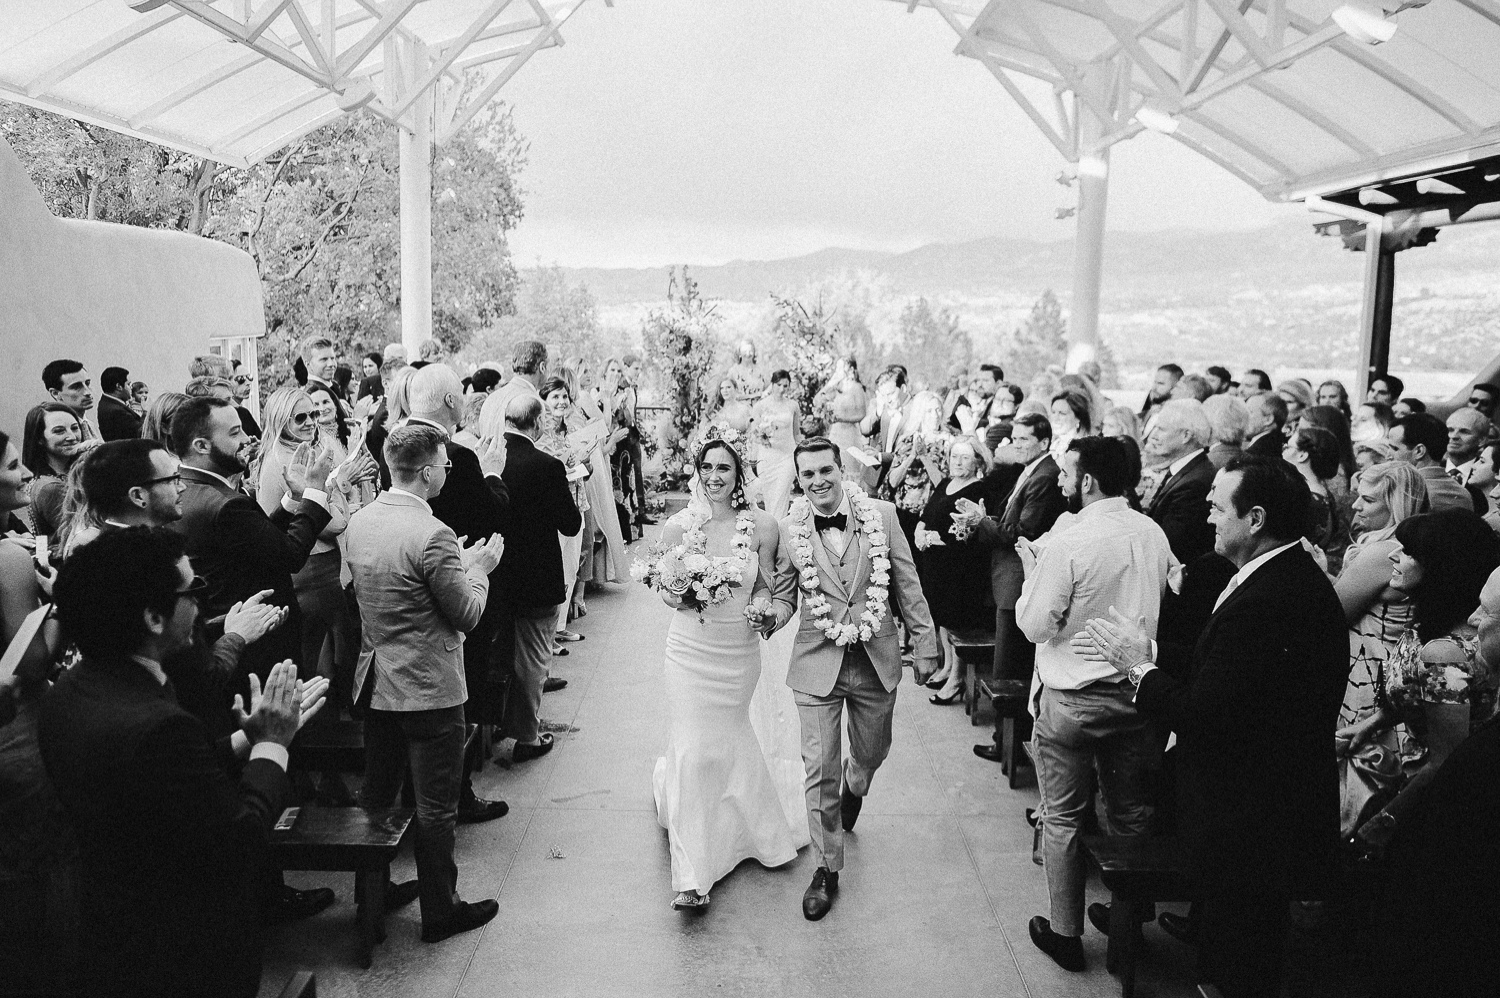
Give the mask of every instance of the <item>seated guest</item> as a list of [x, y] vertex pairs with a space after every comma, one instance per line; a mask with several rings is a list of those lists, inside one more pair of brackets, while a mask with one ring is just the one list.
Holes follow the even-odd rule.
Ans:
[[991, 464], [980, 443], [974, 437], [953, 437], [947, 460], [949, 475], [937, 483], [914, 531], [917, 548], [916, 559], [922, 564], [921, 585], [944, 651], [944, 664], [927, 685], [940, 691], [929, 699], [935, 704], [946, 705], [956, 702], [962, 691], [962, 673], [953, 644], [953, 631], [987, 631], [994, 620], [992, 608], [979, 596], [989, 585], [990, 555], [985, 549], [962, 543], [954, 533], [953, 516], [959, 499], [982, 503], [990, 493], [985, 479]]
[[1245, 371], [1241, 379], [1240, 388], [1242, 397], [1248, 400], [1252, 396], [1263, 393], [1268, 393], [1272, 391], [1272, 383], [1268, 375], [1264, 371], [1252, 368]]
[[1106, 659], [1136, 687], [1135, 706], [1177, 734], [1179, 831], [1199, 897], [1199, 980], [1217, 986], [1226, 998], [1280, 995], [1290, 901], [1321, 897], [1331, 884], [1338, 837], [1337, 767], [1330, 730], [1335, 723], [1348, 665], [1345, 620], [1332, 584], [1298, 542], [1307, 515], [1308, 493], [1304, 479], [1282, 461], [1248, 458], [1231, 464], [1216, 476], [1210, 498], [1216, 551], [1239, 567], [1194, 647], [1152, 643], [1138, 625], [1117, 612], [1089, 620], [1073, 647], [1087, 658]]
[[1423, 412], [1399, 418], [1391, 427], [1387, 438], [1394, 452], [1395, 458], [1415, 467], [1424, 480], [1432, 512], [1448, 509], [1474, 510], [1473, 499], [1467, 491], [1447, 474], [1443, 461], [1448, 445], [1448, 432], [1443, 422], [1430, 414]]
[[140, 436], [141, 417], [131, 406], [132, 400], [128, 370], [120, 367], [108, 367], [102, 372], [100, 380], [101, 396], [99, 401], [98, 416], [101, 438], [107, 441], [132, 438]]
[[1216, 470], [1206, 454], [1212, 431], [1202, 404], [1190, 399], [1174, 399], [1161, 406], [1146, 442], [1145, 450], [1166, 473], [1155, 493], [1143, 500], [1147, 514], [1163, 528], [1178, 560], [1186, 565], [1213, 548], [1213, 529], [1208, 520], [1207, 498]]
[[463, 776], [466, 687], [462, 651], [463, 633], [479, 624], [489, 591], [489, 573], [497, 567], [505, 543], [498, 533], [462, 550], [452, 529], [434, 517], [428, 501], [442, 491], [449, 468], [446, 433], [433, 426], [415, 423], [392, 429], [383, 446], [393, 486], [352, 516], [344, 537], [362, 624], [362, 647], [355, 675], [356, 700], [365, 710], [366, 769], [360, 804], [368, 808], [393, 807], [409, 768], [417, 805], [416, 853], [423, 941], [433, 943], [486, 924], [499, 911], [496, 900], [466, 903], [458, 898], [454, 840]]
[[1215, 365], [1206, 368], [1204, 376], [1209, 383], [1216, 395], [1228, 393], [1235, 384], [1228, 369], [1222, 366]]
[[1148, 424], [1158, 408], [1171, 398], [1173, 390], [1184, 375], [1183, 369], [1175, 363], [1167, 363], [1157, 369], [1153, 383], [1147, 394], [1145, 401], [1139, 415], [1142, 424]]
[[71, 468], [86, 449], [82, 421], [75, 410], [61, 402], [49, 402], [33, 407], [26, 416], [21, 460], [36, 477], [31, 489], [30, 514], [33, 534], [39, 537], [46, 536], [56, 543], [61, 552], [65, 534], [64, 502], [67, 491], [66, 481]]
[[1123, 441], [1085, 437], [1073, 441], [1064, 457], [1061, 488], [1081, 509], [1076, 516], [1059, 519], [1037, 555], [1025, 548], [1026, 578], [1016, 608], [1017, 625], [1036, 646], [1036, 673], [1041, 685], [1033, 737], [1041, 795], [1046, 802], [1042, 850], [1050, 897], [1050, 917], [1035, 916], [1028, 927], [1033, 942], [1066, 970], [1084, 970], [1082, 938], [1086, 871], [1079, 843], [1084, 815], [1093, 804], [1097, 771], [1111, 833], [1118, 836], [1145, 835], [1151, 812], [1147, 789], [1157, 747], [1147, 719], [1132, 703], [1135, 689], [1106, 663], [1089, 662], [1071, 649], [1071, 640], [1087, 620], [1116, 609], [1144, 625], [1147, 636], [1153, 635], [1172, 557], [1166, 535], [1150, 518], [1130, 509], [1125, 497], [1130, 466]]
[[1288, 409], [1285, 401], [1281, 396], [1268, 392], [1258, 392], [1246, 398], [1248, 421], [1243, 449], [1246, 455], [1275, 458], [1280, 458], [1285, 439], [1283, 428], [1287, 421]]
[[1249, 411], [1244, 402], [1238, 398], [1227, 394], [1215, 394], [1203, 402], [1203, 410], [1210, 423], [1210, 444], [1208, 456], [1215, 469], [1221, 469], [1232, 459], [1241, 455], [1245, 433], [1249, 423]]
[[73, 824], [80, 847], [81, 974], [87, 995], [255, 996], [260, 985], [261, 955], [253, 888], [264, 865], [267, 836], [290, 798], [286, 752], [302, 720], [319, 706], [303, 701], [291, 663], [273, 668], [243, 723], [245, 761], [236, 787], [226, 774], [226, 760], [194, 717], [180, 708], [160, 663], [191, 639], [198, 613], [196, 581], [177, 537], [159, 530], [135, 528], [110, 532], [80, 548], [59, 573], [54, 592], [62, 630], [84, 657], [49, 690], [40, 707], [39, 744], [46, 771]]

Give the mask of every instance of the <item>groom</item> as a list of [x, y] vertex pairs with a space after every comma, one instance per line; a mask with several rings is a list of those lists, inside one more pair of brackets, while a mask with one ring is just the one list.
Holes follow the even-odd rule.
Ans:
[[[897, 685], [901, 676], [901, 651], [893, 616], [897, 607], [913, 639], [915, 679], [922, 683], [936, 668], [938, 651], [935, 633], [909, 548], [892, 504], [870, 498], [843, 483], [838, 446], [822, 437], [804, 440], [793, 451], [797, 477], [804, 495], [780, 523], [781, 564], [771, 610], [757, 621], [762, 632], [771, 633], [788, 622], [801, 604], [798, 636], [788, 668], [788, 685], [793, 689], [800, 719], [810, 834], [820, 864], [802, 901], [806, 919], [819, 920], [829, 911], [843, 864], [843, 833], [853, 829], [874, 773], [889, 753]], [[841, 715], [847, 710], [851, 756], [842, 761]]]

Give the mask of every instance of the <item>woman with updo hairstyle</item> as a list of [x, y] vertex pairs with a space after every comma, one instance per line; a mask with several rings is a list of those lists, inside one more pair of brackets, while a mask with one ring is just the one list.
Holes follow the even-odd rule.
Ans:
[[1302, 475], [1311, 493], [1308, 523], [1304, 530], [1304, 536], [1327, 555], [1329, 575], [1337, 576], [1342, 566], [1343, 554], [1349, 543], [1349, 507], [1335, 497], [1330, 484], [1339, 474], [1338, 442], [1332, 432], [1316, 427], [1304, 427], [1297, 430], [1283, 449], [1283, 459], [1289, 463]]

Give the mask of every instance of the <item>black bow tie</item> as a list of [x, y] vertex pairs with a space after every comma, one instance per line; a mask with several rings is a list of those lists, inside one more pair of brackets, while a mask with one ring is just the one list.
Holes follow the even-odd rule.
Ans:
[[843, 513], [839, 513], [829, 516], [821, 516], [815, 514], [813, 518], [815, 530], [820, 532], [827, 529], [836, 529], [841, 531], [847, 529], [847, 516]]

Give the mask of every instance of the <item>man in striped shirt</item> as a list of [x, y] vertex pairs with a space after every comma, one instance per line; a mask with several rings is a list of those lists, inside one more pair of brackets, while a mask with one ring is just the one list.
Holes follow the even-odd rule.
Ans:
[[1093, 798], [1096, 763], [1111, 831], [1118, 835], [1145, 834], [1150, 813], [1145, 777], [1157, 750], [1146, 719], [1133, 706], [1134, 687], [1106, 662], [1088, 662], [1071, 650], [1070, 640], [1091, 619], [1116, 608], [1153, 637], [1173, 555], [1166, 534], [1152, 519], [1129, 508], [1125, 495], [1130, 465], [1124, 445], [1115, 438], [1081, 437], [1071, 442], [1058, 478], [1063, 492], [1082, 511], [1062, 517], [1036, 545], [1020, 546], [1026, 576], [1016, 609], [1017, 625], [1037, 645], [1033, 748], [1044, 804], [1042, 847], [1050, 898], [1050, 917], [1035, 916], [1028, 927], [1033, 942], [1066, 970], [1084, 970], [1082, 944], [1086, 870], [1079, 848], [1080, 824]]

